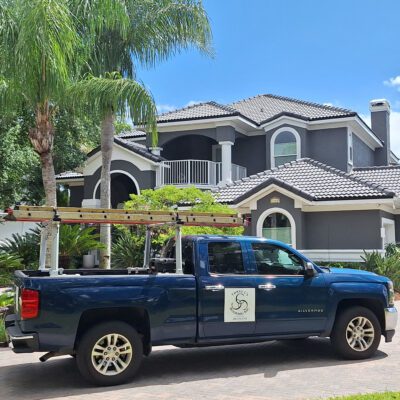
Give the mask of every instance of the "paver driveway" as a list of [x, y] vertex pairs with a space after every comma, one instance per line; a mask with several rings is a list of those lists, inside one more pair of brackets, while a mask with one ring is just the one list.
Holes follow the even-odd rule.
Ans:
[[[275, 342], [247, 345], [192, 349], [180, 349], [168, 346], [155, 349], [151, 356], [145, 359], [140, 372], [136, 379], [129, 384], [110, 388], [96, 388], [88, 386], [80, 377], [76, 369], [74, 360], [70, 357], [56, 358], [44, 363], [38, 362], [38, 354], [17, 355], [7, 348], [0, 351], [0, 400], [38, 399], [89, 400], [102, 398], [108, 400], [203, 399], [225, 400], [232, 399], [303, 399], [327, 397], [335, 395], [392, 390], [400, 390], [400, 325], [397, 329], [398, 333], [391, 344], [382, 343], [379, 351], [375, 358], [364, 361], [346, 361], [338, 360], [333, 353], [328, 340], [319, 338], [311, 339], [301, 346], [296, 346]], [[400, 301], [396, 306], [400, 309]]]

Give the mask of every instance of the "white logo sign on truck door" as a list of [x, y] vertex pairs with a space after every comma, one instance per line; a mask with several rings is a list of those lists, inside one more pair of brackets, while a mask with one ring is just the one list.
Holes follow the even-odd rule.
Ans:
[[255, 288], [225, 288], [224, 293], [225, 300], [224, 303], [224, 322], [255, 322]]

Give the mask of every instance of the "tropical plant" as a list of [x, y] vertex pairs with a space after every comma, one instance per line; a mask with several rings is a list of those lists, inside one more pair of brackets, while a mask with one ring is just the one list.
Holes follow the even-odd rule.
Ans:
[[60, 266], [66, 268], [71, 267], [73, 262], [73, 257], [77, 256], [81, 256], [88, 253], [91, 250], [101, 249], [105, 246], [99, 242], [99, 234], [95, 232], [97, 228], [93, 227], [80, 228], [82, 227], [79, 225], [71, 225], [61, 224], [60, 229], [59, 250]]
[[[13, 254], [8, 254], [0, 251], [0, 286], [8, 286], [12, 284], [12, 280], [13, 274], [16, 269], [22, 269], [23, 267], [22, 259], [17, 256]], [[0, 300], [1, 302], [1, 295]]]
[[[145, 125], [151, 133], [153, 146], [157, 146], [157, 132], [155, 122], [156, 109], [151, 97], [142, 85], [136, 82], [135, 63], [153, 67], [158, 61], [164, 60], [190, 46], [196, 47], [208, 53], [211, 34], [208, 19], [200, 0], [123, 0], [108, 2], [97, 0], [86, 2], [83, 7], [81, 0], [72, 1], [80, 26], [81, 35], [86, 37], [86, 42], [91, 50], [89, 57], [89, 72], [98, 76], [89, 75], [86, 81], [78, 83], [71, 91], [72, 98], [89, 103], [99, 112], [102, 118], [102, 138], [101, 142], [102, 158], [101, 186], [100, 193], [101, 207], [110, 208], [110, 174], [113, 140], [115, 132], [114, 123], [116, 113], [124, 114], [128, 104], [132, 119], [136, 124]], [[101, 225], [101, 240], [106, 246], [101, 255], [101, 267], [110, 268], [110, 238], [111, 229], [109, 225]]]
[[392, 280], [394, 284], [396, 291], [400, 291], [400, 252], [398, 248], [394, 245], [388, 245], [385, 250], [385, 255], [382, 255], [379, 251], [368, 252], [364, 251], [364, 256], [362, 258], [366, 264], [362, 268], [380, 275], [386, 276]]
[[33, 269], [37, 268], [39, 259], [40, 247], [40, 237], [41, 233], [39, 228], [35, 228], [24, 234], [15, 233], [11, 235], [11, 238], [5, 239], [3, 243], [0, 246], [0, 251], [5, 253], [10, 256], [14, 256], [18, 257], [21, 261], [23, 267], [29, 269]]

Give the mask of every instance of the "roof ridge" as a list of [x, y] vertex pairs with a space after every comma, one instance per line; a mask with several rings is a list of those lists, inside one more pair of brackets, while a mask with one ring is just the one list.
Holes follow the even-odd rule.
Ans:
[[328, 105], [313, 102], [304, 100], [297, 99], [289, 97], [271, 94], [264, 94], [265, 97], [269, 97], [282, 100], [289, 101], [297, 103], [326, 109], [331, 110], [341, 111], [349, 113], [353, 112], [355, 111], [346, 108]]
[[354, 113], [355, 111], [348, 109], [340, 107], [327, 105], [313, 102], [304, 100], [297, 99], [285, 96], [271, 94], [267, 93], [268, 94], [261, 94], [249, 97], [235, 102], [229, 103], [230, 106], [240, 103], [247, 102], [254, 99], [261, 97], [266, 97], [287, 101], [294, 102], [300, 104], [316, 107], [325, 109], [329, 110], [340, 111], [348, 113]]
[[186, 107], [177, 108], [174, 110], [169, 111], [161, 114], [158, 114], [158, 117], [166, 116], [166, 115], [180, 111], [183, 111], [191, 109], [199, 106], [206, 105], [212, 105], [216, 107], [220, 108], [226, 111], [234, 112], [238, 112], [238, 111], [232, 108], [227, 105], [220, 104], [212, 100], [210, 101], [201, 102], [185, 106]]
[[373, 170], [392, 169], [396, 169], [400, 168], [400, 164], [396, 165], [378, 166], [360, 167], [354, 167], [353, 170], [354, 171]]

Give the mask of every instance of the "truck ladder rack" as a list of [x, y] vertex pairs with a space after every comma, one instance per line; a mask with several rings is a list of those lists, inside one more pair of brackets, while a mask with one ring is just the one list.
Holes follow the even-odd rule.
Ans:
[[42, 222], [48, 222], [52, 221], [71, 224], [73, 223], [108, 224], [143, 225], [177, 224], [181, 225], [192, 226], [234, 227], [243, 225], [241, 218], [235, 213], [228, 214], [203, 212], [181, 211], [126, 210], [112, 209], [88, 208], [60, 207], [55, 208], [42, 206], [16, 206], [15, 209], [11, 209], [7, 210], [7, 215], [2, 217], [7, 221]]

